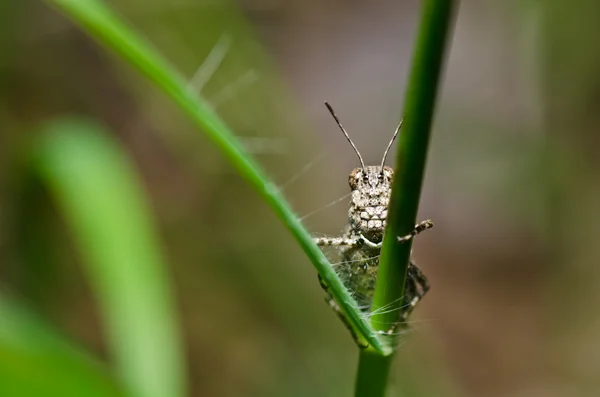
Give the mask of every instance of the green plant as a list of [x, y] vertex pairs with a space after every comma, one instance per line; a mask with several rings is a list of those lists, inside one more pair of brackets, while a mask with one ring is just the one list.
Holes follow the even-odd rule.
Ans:
[[54, 331], [22, 305], [18, 304], [5, 293], [0, 295], [0, 365], [0, 396], [37, 396], [42, 395], [51, 397], [82, 396], [82, 391], [89, 396], [107, 396], [124, 397], [128, 396], [103, 365], [87, 353], [60, 337], [58, 332]]
[[[421, 22], [416, 44], [406, 97], [405, 120], [402, 133], [399, 138], [394, 179], [388, 217], [389, 221], [384, 239], [373, 306], [373, 311], [399, 301], [404, 295], [405, 282], [412, 241], [398, 245], [395, 236], [405, 236], [415, 225], [424, 172], [437, 91], [453, 8], [453, 0], [425, 0], [423, 4]], [[380, 396], [384, 394], [392, 356], [366, 350], [361, 352], [356, 383], [356, 396]], [[373, 327], [379, 330], [385, 330], [386, 325], [396, 321], [397, 312], [388, 310], [372, 316]]]
[[[32, 395], [32, 390], [46, 388], [44, 395], [81, 395], [82, 390], [90, 390], [107, 395], [123, 395], [127, 392], [139, 396], [186, 396], [186, 379], [180, 345], [178, 325], [161, 248], [141, 184], [127, 157], [120, 147], [101, 126], [83, 119], [64, 118], [49, 122], [40, 128], [41, 137], [35, 140], [29, 149], [25, 163], [31, 179], [46, 187], [69, 225], [83, 259], [84, 267], [96, 298], [107, 336], [108, 346], [124, 390], [111, 383], [108, 371], [92, 359], [56, 336], [41, 321], [20, 312], [10, 300], [0, 295], [0, 310], [3, 320], [0, 324], [0, 350], [11, 358], [12, 365], [0, 367], [0, 377], [5, 376], [12, 382], [0, 382], [8, 387], [20, 379], [23, 388], [10, 389], [10, 395]], [[74, 375], [68, 368], [77, 368]]]
[[116, 52], [147, 77], [173, 99], [201, 130], [210, 138], [232, 165], [250, 184], [271, 208], [292, 234], [326, 283], [352, 325], [375, 350], [383, 354], [391, 354], [391, 349], [384, 347], [371, 326], [360, 314], [353, 299], [341, 282], [322, 252], [313, 242], [311, 236], [299, 220], [275, 185], [267, 178], [265, 173], [253, 158], [244, 152], [240, 143], [229, 129], [199, 96], [189, 90], [187, 84], [157, 52], [134, 32], [102, 3], [97, 0], [74, 1], [70, 0], [47, 0], [68, 15], [95, 38]]
[[[161, 259], [151, 225], [131, 172], [126, 167], [112, 170], [113, 180], [102, 176], [100, 164], [126, 164], [108, 142], [99, 137], [104, 134], [88, 123], [68, 120], [49, 126], [52, 132], [36, 154], [34, 167], [53, 193], [76, 235], [103, 311], [119, 372], [129, 390], [138, 396], [185, 395], [184, 374], [171, 300], [162, 273]], [[229, 129], [196, 94], [190, 91], [184, 79], [145, 42], [99, 0], [45, 0], [51, 5], [70, 17], [94, 38], [117, 53], [168, 95], [212, 141], [244, 179], [253, 187], [289, 230], [326, 283], [351, 325], [370, 346], [362, 352], [357, 381], [357, 395], [383, 395], [393, 347], [378, 335], [377, 321], [394, 322], [384, 314], [373, 318], [373, 325], [363, 318], [354, 301], [326, 259], [276, 187], [257, 163], [247, 154]], [[409, 91], [406, 113], [407, 119], [401, 139], [397, 164], [400, 171], [394, 183], [388, 235], [404, 235], [414, 224], [419, 197], [437, 82], [451, 10], [451, 1], [437, 2], [427, 0]], [[401, 297], [410, 248], [410, 244], [399, 245], [386, 238], [374, 306], [383, 307]], [[124, 242], [136, 235], [140, 240], [134, 245], [146, 248], [135, 253], [111, 233], [119, 223], [121, 207], [130, 208], [134, 216], [133, 229], [124, 235]], [[103, 208], [102, 216], [92, 216], [82, 208], [80, 183], [88, 189], [87, 195], [92, 196], [114, 190], [125, 192], [120, 201], [97, 202], [92, 206], [99, 210]], [[139, 311], [149, 314], [139, 306], [145, 298], [144, 308], [151, 307], [152, 315], [137, 319], [148, 326], [137, 328], [147, 332], [152, 328], [154, 336], [123, 333], [123, 324]], [[66, 149], [76, 152], [92, 143], [107, 150], [99, 152], [96, 162], [90, 162], [79, 155], [69, 160], [59, 154]], [[138, 276], [149, 281], [158, 295], [128, 289]], [[155, 367], [148, 369], [147, 362], [163, 364], [170, 369], [163, 374]], [[150, 264], [130, 274], [130, 262]], [[154, 337], [167, 342], [159, 350], [149, 342]], [[116, 293], [106, 294], [107, 287], [118, 279]], [[72, 168], [81, 169], [82, 174], [70, 180]], [[114, 250], [105, 251], [106, 240]], [[122, 300], [132, 303], [120, 308]], [[142, 207], [141, 214], [131, 207]], [[128, 181], [115, 175], [121, 172]], [[106, 230], [100, 220], [111, 226]], [[78, 134], [91, 129], [91, 134]]]

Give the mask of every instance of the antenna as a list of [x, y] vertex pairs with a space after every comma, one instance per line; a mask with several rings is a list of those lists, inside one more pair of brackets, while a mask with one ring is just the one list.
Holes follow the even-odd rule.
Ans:
[[403, 117], [400, 122], [384, 153], [381, 164], [381, 169], [383, 173], [383, 167], [388, 153], [390, 149], [402, 126], [404, 117]]
[[325, 104], [331, 114], [335, 120], [337, 124], [353, 148], [357, 155], [360, 161], [363, 171], [364, 172], [366, 168], [363, 160], [361, 155], [342, 125], [335, 113], [333, 109], [329, 103], [325, 101]]

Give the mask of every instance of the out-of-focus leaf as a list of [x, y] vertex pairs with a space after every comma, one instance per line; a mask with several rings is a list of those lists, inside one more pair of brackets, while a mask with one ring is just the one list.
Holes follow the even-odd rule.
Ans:
[[103, 365], [81, 350], [63, 340], [39, 319], [30, 314], [26, 309], [15, 304], [4, 296], [0, 294], [0, 396], [7, 397], [31, 396], [58, 397], [96, 397], [123, 397], [127, 395], [119, 388]]
[[186, 371], [181, 352], [177, 317], [159, 241], [142, 188], [135, 171], [120, 147], [99, 125], [80, 119], [62, 119], [47, 124], [42, 130], [42, 135], [33, 148], [31, 166], [35, 173], [48, 188], [71, 229], [98, 304], [117, 372], [128, 388], [136, 395], [146, 397], [180, 397], [186, 394]]

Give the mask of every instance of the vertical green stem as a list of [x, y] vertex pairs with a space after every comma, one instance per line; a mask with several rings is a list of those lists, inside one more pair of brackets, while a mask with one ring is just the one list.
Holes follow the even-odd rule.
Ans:
[[[405, 120], [398, 144], [395, 177], [393, 183], [386, 235], [383, 244], [374, 299], [373, 310], [385, 307], [397, 308], [401, 306], [412, 242], [398, 243], [396, 238], [407, 234], [414, 228], [422, 184], [436, 96], [452, 14], [454, 0], [424, 0], [420, 24], [406, 97]], [[355, 397], [368, 396], [375, 397], [384, 395], [392, 356], [380, 356], [371, 351], [361, 351], [356, 382]], [[376, 330], [386, 331], [398, 320], [398, 310], [382, 310], [381, 314], [374, 315], [370, 321]], [[393, 338], [388, 342], [393, 344]]]
[[390, 356], [384, 356], [372, 351], [366, 350], [361, 350], [359, 361], [358, 372], [355, 388], [355, 396], [383, 396], [385, 392], [391, 361]]

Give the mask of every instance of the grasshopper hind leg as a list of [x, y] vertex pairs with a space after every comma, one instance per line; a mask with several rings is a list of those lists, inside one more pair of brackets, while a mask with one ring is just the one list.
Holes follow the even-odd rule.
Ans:
[[337, 303], [329, 292], [328, 286], [324, 282], [320, 274], [318, 277], [320, 285], [324, 289], [326, 293], [325, 300], [327, 303], [337, 315], [342, 322], [345, 326], [350, 332], [356, 344], [362, 349], [367, 348], [369, 345], [359, 338], [357, 334], [354, 329], [348, 321], [344, 314]]
[[404, 293], [404, 296], [400, 310], [400, 320], [389, 329], [385, 334], [391, 335], [399, 328], [408, 326], [407, 322], [411, 314], [414, 309], [429, 290], [430, 286], [427, 278], [422, 271], [414, 262], [410, 261], [408, 269]]
[[402, 320], [406, 321], [419, 302], [425, 295], [429, 291], [430, 287], [428, 280], [424, 273], [422, 271], [414, 262], [410, 261], [408, 269], [403, 301]]

